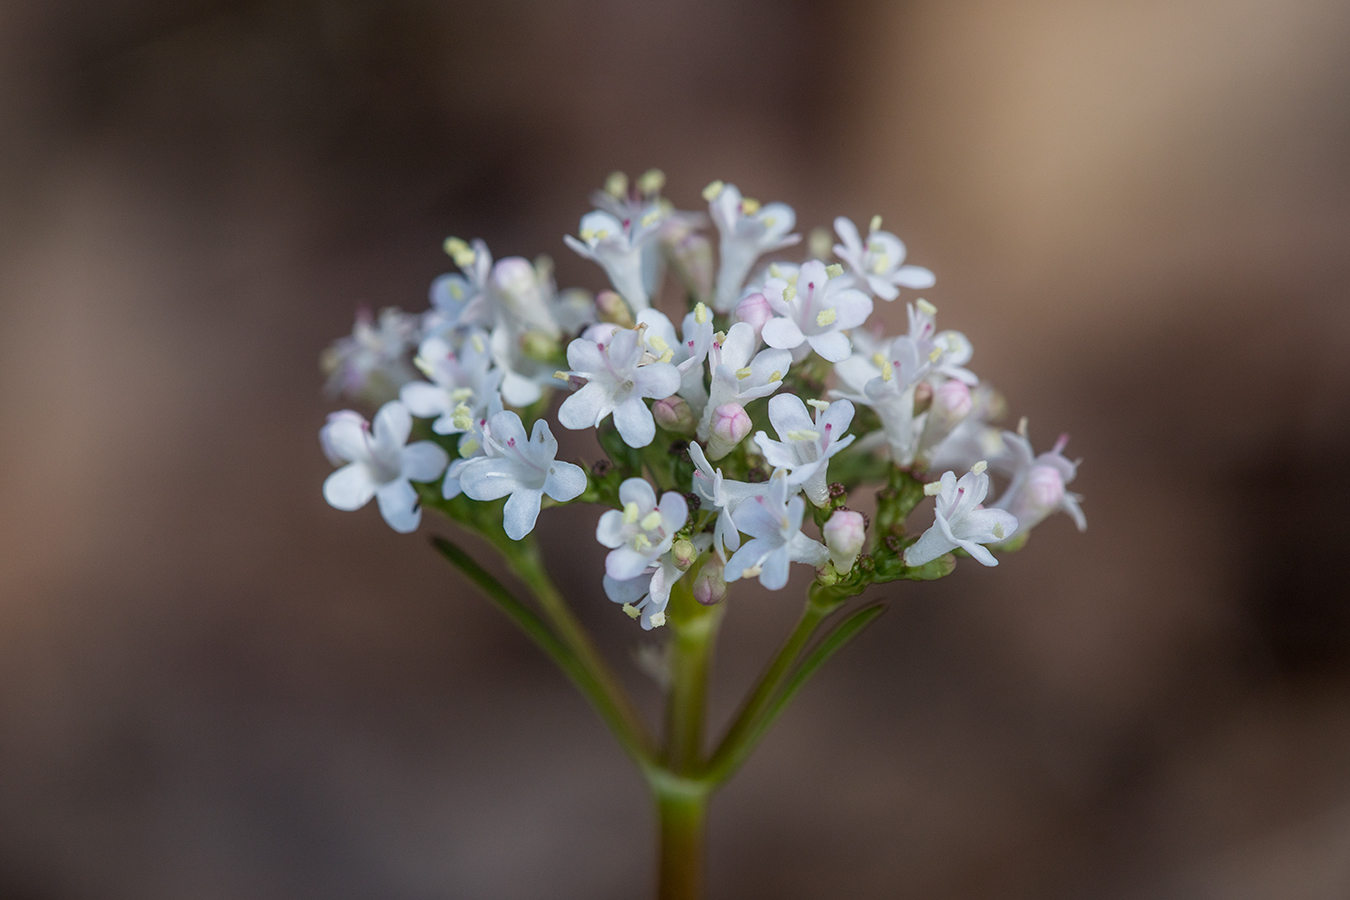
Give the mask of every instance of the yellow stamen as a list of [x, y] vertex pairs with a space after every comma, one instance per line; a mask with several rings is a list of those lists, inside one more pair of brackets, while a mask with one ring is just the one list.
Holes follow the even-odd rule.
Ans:
[[809, 406], [819, 411], [824, 411], [828, 409], [830, 405], [829, 402], [817, 399], [810, 399], [806, 401]]
[[778, 370], [774, 370], [770, 375], [766, 383], [771, 383], [781, 381], [782, 377], [782, 373]]
[[443, 247], [444, 251], [452, 258], [456, 265], [462, 268], [472, 265], [476, 257], [476, 253], [468, 243], [457, 237], [450, 237], [445, 240]]
[[662, 215], [661, 210], [653, 210], [645, 215], [640, 221], [643, 227], [648, 227], [661, 219]]
[[777, 263], [771, 263], [769, 267], [769, 272], [772, 277], [777, 278], [784, 278], [783, 273]]
[[826, 273], [828, 278], [833, 278], [838, 277], [843, 274], [843, 269], [842, 265], [837, 263], [826, 266]]
[[472, 337], [472, 343], [476, 352], [481, 353], [486, 353], [486, 346], [482, 336], [479, 334], [474, 334]]
[[640, 552], [646, 551], [652, 549], [652, 543], [645, 535], [641, 533], [635, 536], [633, 543], [634, 549]]
[[709, 313], [705, 304], [700, 302], [695, 305], [694, 314], [695, 322], [700, 325], [709, 322]]
[[820, 433], [810, 429], [790, 430], [785, 436], [787, 440], [796, 442], [803, 441], [815, 441], [819, 439]]
[[941, 482], [931, 482], [924, 485], [924, 494], [927, 496], [935, 496], [941, 493], [942, 487]]
[[650, 617], [650, 622], [653, 627], [661, 627], [666, 623], [667, 619], [664, 612], [657, 612]]
[[702, 194], [705, 201], [711, 202], [717, 198], [722, 192], [725, 186], [723, 181], [719, 180], [714, 180], [703, 189]]
[[796, 283], [788, 283], [783, 290], [783, 300], [786, 302], [791, 302], [797, 295]]
[[662, 522], [661, 512], [654, 510], [643, 518], [639, 523], [642, 528], [649, 531], [658, 528]]
[[553, 378], [557, 380], [566, 382], [569, 381], [569, 372], [562, 370], [558, 370], [553, 373]]
[[929, 355], [929, 362], [937, 362], [943, 354], [943, 348], [935, 346]]
[[881, 367], [881, 377], [884, 382], [888, 382], [892, 380], [894, 376], [894, 369], [892, 363], [889, 361], [883, 361]]
[[749, 367], [745, 367], [735, 371], [735, 373], [738, 379], [742, 380], [750, 377], [752, 373], [752, 369]]
[[431, 378], [433, 368], [430, 363], [418, 354], [413, 360], [414, 365], [424, 374]]
[[758, 200], [746, 197], [742, 199], [741, 208], [744, 215], [753, 215], [760, 210], [762, 204]]
[[462, 457], [466, 458], [475, 454], [481, 446], [476, 439], [471, 438], [466, 440], [460, 445], [459, 449]]
[[634, 502], [628, 502], [624, 507], [623, 524], [627, 525], [632, 524], [636, 524], [641, 516], [640, 507]]
[[992, 530], [994, 537], [1001, 540], [1005, 536], [1005, 531], [1002, 523], [996, 523]]
[[626, 615], [633, 619], [637, 619], [641, 617], [641, 612], [636, 607], [626, 602], [621, 608]]
[[869, 233], [873, 233], [881, 229], [882, 218], [879, 214], [873, 216], [870, 222]]
[[742, 577], [751, 578], [756, 577], [762, 573], [762, 566], [758, 564], [747, 568], [742, 572]]
[[468, 431], [473, 425], [472, 411], [465, 403], [459, 403], [455, 409], [452, 418], [453, 427], [462, 431]]
[[666, 175], [659, 169], [653, 168], [644, 173], [638, 180], [637, 184], [640, 192], [646, 195], [659, 193], [664, 187], [666, 182]]
[[934, 316], [938, 309], [932, 304], [924, 299], [920, 299], [916, 301], [916, 307], [921, 314], [928, 316]]
[[973, 465], [970, 471], [974, 474], [979, 475], [984, 473], [988, 467], [988, 463], [984, 460], [980, 460]]
[[816, 320], [817, 327], [825, 327], [834, 323], [837, 318], [837, 310], [833, 307], [821, 310], [817, 313]]
[[607, 177], [604, 187], [606, 193], [616, 198], [622, 198], [628, 193], [628, 177], [623, 171], [615, 171]]

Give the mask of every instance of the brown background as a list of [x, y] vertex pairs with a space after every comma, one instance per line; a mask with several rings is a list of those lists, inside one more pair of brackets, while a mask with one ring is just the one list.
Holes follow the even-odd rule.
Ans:
[[[394, 535], [372, 510], [342, 515], [323, 505], [317, 430], [328, 410], [315, 360], [360, 303], [422, 309], [444, 235], [483, 236], [499, 254], [553, 252], [563, 282], [599, 286], [599, 272], [561, 246], [607, 171], [662, 166], [683, 207], [715, 176], [796, 206], [803, 226], [880, 212], [940, 280], [928, 296], [976, 344], [975, 368], [1005, 391], [1042, 446], [1070, 429], [1091, 528], [1081, 536], [1060, 516], [996, 571], [967, 565], [944, 583], [897, 587], [895, 609], [811, 686], [712, 812], [711, 893], [718, 898], [1341, 898], [1350, 895], [1350, 613], [1344, 576], [1350, 388], [1350, 6], [1333, 0], [798, 2], [260, 2], [54, 0], [0, 5], [0, 872], [5, 898], [629, 898], [645, 894], [652, 862], [650, 817], [640, 781], [564, 681], [417, 538]], [[600, 595], [590, 513], [578, 520], [545, 519], [544, 542], [586, 619], [650, 705], [655, 696], [626, 660], [636, 632]], [[722, 716], [791, 622], [794, 591], [732, 598], [715, 706]]]

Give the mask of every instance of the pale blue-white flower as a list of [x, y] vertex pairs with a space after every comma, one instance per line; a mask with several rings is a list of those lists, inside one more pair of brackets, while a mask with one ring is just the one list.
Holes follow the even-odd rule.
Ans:
[[623, 297], [635, 312], [649, 307], [649, 293], [643, 279], [643, 257], [645, 247], [657, 237], [665, 212], [658, 204], [638, 218], [629, 217], [621, 218], [608, 211], [595, 210], [582, 217], [579, 229], [579, 238], [565, 234], [564, 240], [579, 256], [593, 260], [602, 266], [615, 290]]
[[834, 253], [848, 263], [856, 283], [871, 293], [888, 301], [896, 299], [900, 288], [925, 289], [935, 285], [935, 277], [931, 271], [922, 267], [903, 264], [906, 256], [906, 246], [895, 234], [880, 230], [881, 222], [880, 216], [873, 216], [866, 243], [862, 240], [856, 227], [850, 219], [841, 216], [834, 219], [834, 228], [842, 243], [833, 247]]
[[403, 384], [418, 377], [410, 362], [410, 351], [416, 344], [418, 332], [417, 318], [393, 307], [382, 310], [376, 321], [368, 308], [360, 308], [357, 313], [352, 332], [349, 336], [341, 338], [325, 351], [320, 364], [328, 375], [327, 388], [329, 394], [345, 396], [378, 405], [396, 397]]
[[327, 456], [335, 463], [346, 463], [326, 479], [323, 486], [324, 499], [335, 508], [346, 511], [361, 509], [374, 497], [385, 520], [395, 530], [402, 533], [414, 532], [421, 520], [421, 507], [411, 481], [428, 482], [436, 480], [446, 468], [449, 457], [441, 447], [431, 441], [407, 442], [412, 426], [412, 416], [400, 401], [389, 401], [376, 413], [373, 429], [358, 413], [346, 410], [333, 414], [320, 432], [320, 440]]
[[423, 317], [423, 329], [426, 335], [447, 335], [456, 330], [474, 327], [489, 329], [493, 327], [494, 317], [491, 300], [487, 295], [487, 281], [493, 265], [493, 258], [485, 242], [477, 238], [471, 244], [455, 237], [445, 240], [444, 249], [461, 271], [442, 275], [433, 280], [430, 289], [431, 308]]
[[493, 397], [498, 392], [503, 373], [493, 367], [486, 334], [479, 329], [470, 329], [463, 337], [458, 352], [442, 337], [431, 337], [424, 340], [414, 361], [430, 381], [411, 381], [401, 387], [400, 398], [414, 416], [433, 419], [432, 428], [434, 432], [445, 435], [462, 433], [470, 430], [474, 422], [484, 416]]
[[927, 357], [932, 364], [931, 371], [934, 378], [955, 378], [972, 387], [978, 383], [978, 377], [963, 366], [971, 360], [973, 348], [969, 340], [961, 332], [950, 330], [937, 332], [935, 323], [936, 307], [925, 300], [921, 299], [907, 306], [910, 339], [914, 341], [921, 355]]
[[829, 560], [829, 551], [824, 545], [802, 534], [801, 527], [805, 512], [805, 500], [800, 496], [788, 498], [789, 488], [785, 470], [779, 469], [770, 479], [765, 493], [746, 500], [736, 509], [736, 526], [750, 537], [728, 560], [724, 575], [726, 582], [757, 576], [764, 587], [774, 591], [786, 586], [790, 562], [800, 562], [819, 567]]
[[723, 560], [740, 546], [740, 535], [734, 519], [736, 508], [747, 499], [764, 491], [766, 486], [739, 482], [725, 478], [720, 468], [714, 469], [700, 445], [692, 441], [689, 445], [690, 456], [695, 465], [692, 481], [693, 493], [700, 499], [700, 509], [713, 512], [716, 518], [712, 547], [715, 553]]
[[845, 434], [854, 416], [854, 406], [849, 400], [838, 400], [832, 403], [815, 400], [810, 401], [815, 410], [814, 418], [808, 413], [804, 402], [794, 394], [779, 394], [769, 399], [768, 410], [770, 421], [779, 437], [778, 441], [771, 440], [765, 432], [758, 432], [755, 438], [769, 466], [787, 469], [788, 484], [800, 487], [811, 502], [818, 507], [824, 507], [829, 501], [827, 471], [829, 459], [855, 441], [855, 436]]
[[608, 597], [641, 614], [643, 627], [648, 629], [664, 624], [664, 614], [672, 584], [684, 574], [671, 557], [670, 551], [676, 534], [684, 525], [688, 516], [687, 503], [682, 495], [673, 491], [667, 492], [658, 500], [652, 487], [643, 478], [630, 478], [621, 483], [618, 495], [623, 509], [604, 512], [597, 525], [596, 539], [611, 550], [606, 559], [604, 587]]
[[761, 204], [753, 199], [743, 197], [735, 186], [716, 181], [706, 188], [703, 195], [709, 203], [709, 213], [719, 232], [719, 265], [714, 296], [714, 308], [719, 312], [728, 312], [736, 305], [747, 277], [758, 259], [763, 255], [798, 243], [802, 236], [790, 233], [795, 225], [795, 213], [791, 207], [782, 203]]
[[713, 342], [713, 325], [711, 313], [704, 304], [698, 303], [682, 322], [682, 336], [677, 338], [673, 324], [664, 314], [654, 309], [643, 310], [637, 314], [637, 324], [645, 327], [643, 335], [646, 346], [655, 359], [675, 365], [682, 378], [677, 394], [688, 402], [696, 415], [701, 415], [708, 399], [707, 389], [704, 384], [704, 366]]
[[992, 553], [983, 545], [1000, 543], [1011, 537], [1019, 527], [1018, 519], [1004, 509], [987, 509], [980, 507], [990, 488], [985, 462], [978, 462], [970, 471], [958, 479], [952, 471], [945, 472], [939, 481], [925, 485], [925, 493], [936, 496], [934, 524], [912, 545], [905, 550], [903, 559], [907, 566], [918, 567], [960, 547], [984, 566], [994, 566], [998, 564]]
[[504, 531], [513, 540], [521, 540], [534, 529], [544, 494], [559, 502], [566, 502], [576, 498], [586, 489], [587, 476], [579, 466], [556, 459], [558, 446], [544, 418], [535, 421], [532, 434], [527, 437], [523, 423], [515, 412], [507, 410], [492, 416], [484, 441], [485, 455], [467, 461], [457, 474], [463, 494], [475, 500], [488, 501], [509, 496], [503, 510]]
[[[918, 345], [906, 335], [894, 339], [866, 360], [857, 353], [834, 367], [842, 388], [832, 390], [831, 395], [869, 406], [877, 413], [882, 425], [882, 436], [893, 460], [897, 465], [908, 466], [914, 462], [923, 420], [914, 414], [916, 388], [931, 369], [932, 361], [921, 356]], [[865, 379], [861, 389], [858, 393], [859, 383]]]
[[867, 295], [847, 284], [838, 266], [827, 267], [819, 261], [813, 260], [802, 265], [794, 278], [769, 277], [763, 292], [775, 314], [762, 328], [761, 336], [769, 347], [794, 351], [794, 359], [802, 359], [811, 349], [830, 362], [840, 362], [850, 355], [851, 345], [845, 331], [862, 325], [871, 314], [874, 305]]
[[617, 330], [604, 345], [580, 337], [569, 344], [567, 355], [571, 370], [567, 375], [586, 379], [586, 384], [565, 400], [558, 411], [558, 420], [566, 428], [578, 430], [596, 427], [613, 413], [616, 428], [629, 446], [639, 448], [649, 445], [655, 436], [655, 423], [645, 399], [663, 399], [676, 393], [681, 383], [680, 373], [673, 364], [658, 361], [642, 365], [646, 349], [637, 330]]

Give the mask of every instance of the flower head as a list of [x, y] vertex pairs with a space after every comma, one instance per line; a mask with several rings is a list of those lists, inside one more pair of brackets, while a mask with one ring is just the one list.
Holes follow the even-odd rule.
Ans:
[[503, 373], [493, 367], [486, 334], [474, 328], [465, 334], [458, 354], [444, 338], [430, 337], [423, 342], [414, 361], [430, 381], [412, 381], [402, 386], [400, 398], [414, 416], [433, 419], [432, 430], [439, 434], [454, 434], [469, 431], [476, 420], [483, 417], [493, 396], [498, 392]]
[[801, 486], [808, 499], [818, 507], [824, 507], [828, 501], [826, 478], [829, 459], [855, 441], [855, 435], [845, 435], [854, 415], [854, 405], [847, 400], [838, 400], [833, 403], [813, 400], [814, 420], [802, 400], [794, 394], [780, 394], [771, 398], [768, 405], [769, 418], [780, 440], [774, 442], [761, 430], [755, 439], [769, 465], [788, 469], [788, 484]]
[[842, 243], [833, 247], [835, 254], [849, 264], [856, 282], [871, 293], [888, 301], [896, 299], [900, 288], [925, 289], [935, 285], [935, 277], [929, 269], [903, 264], [906, 254], [905, 245], [895, 234], [880, 230], [881, 220], [879, 216], [873, 216], [867, 240], [864, 244], [854, 223], [841, 215], [834, 220], [834, 228]]
[[361, 509], [375, 496], [382, 515], [393, 529], [401, 533], [414, 532], [421, 520], [421, 509], [410, 481], [429, 482], [436, 480], [446, 468], [449, 455], [432, 441], [407, 442], [412, 426], [412, 416], [400, 401], [389, 401], [376, 413], [373, 430], [362, 416], [349, 410], [334, 413], [320, 432], [321, 444], [331, 461], [347, 463], [329, 476], [322, 487], [325, 500], [335, 508], [346, 511]]
[[573, 370], [567, 374], [586, 379], [586, 384], [563, 402], [558, 412], [558, 420], [564, 427], [575, 430], [597, 427], [603, 419], [613, 414], [616, 428], [629, 446], [639, 448], [649, 445], [655, 436], [655, 422], [644, 399], [663, 399], [677, 392], [681, 382], [680, 373], [674, 365], [662, 361], [642, 365], [645, 347], [637, 330], [620, 329], [604, 345], [581, 337], [571, 342], [566, 355]]
[[556, 460], [557, 442], [544, 419], [537, 420], [528, 439], [519, 415], [509, 410], [496, 413], [491, 419], [484, 440], [484, 455], [471, 459], [456, 473], [463, 492], [472, 499], [481, 501], [494, 500], [510, 495], [503, 510], [505, 533], [513, 540], [521, 540], [534, 528], [544, 494], [559, 502], [567, 502], [579, 496], [587, 487], [586, 473], [578, 465]]
[[563, 236], [566, 244], [579, 255], [599, 263], [604, 269], [615, 289], [636, 312], [649, 307], [649, 295], [643, 279], [643, 252], [646, 245], [657, 237], [664, 212], [658, 204], [639, 218], [621, 218], [609, 211], [595, 210], [582, 217], [579, 229], [579, 239], [570, 235]]
[[658, 503], [654, 490], [643, 478], [629, 478], [620, 485], [619, 498], [624, 508], [603, 513], [597, 526], [596, 539], [611, 550], [606, 559], [604, 586], [607, 596], [640, 614], [644, 629], [658, 627], [665, 622], [664, 612], [672, 586], [684, 573], [670, 554], [676, 532], [684, 526], [688, 516], [687, 504], [683, 496], [673, 491], [665, 493]]
[[757, 260], [763, 255], [800, 242], [800, 235], [790, 234], [795, 224], [795, 213], [791, 207], [781, 203], [762, 205], [757, 201], [743, 197], [735, 186], [715, 181], [704, 190], [704, 197], [709, 201], [709, 213], [719, 232], [719, 265], [714, 298], [714, 309], [726, 313], [736, 305], [746, 279]]
[[1002, 509], [984, 509], [981, 505], [990, 487], [985, 463], [980, 462], [958, 480], [952, 471], [945, 472], [939, 481], [926, 487], [925, 492], [936, 495], [935, 522], [919, 539], [904, 551], [905, 565], [913, 567], [921, 566], [959, 547], [985, 566], [996, 566], [997, 561], [984, 544], [1000, 543], [1013, 535], [1019, 524], [1015, 516]]
[[805, 501], [799, 496], [787, 499], [789, 490], [785, 470], [779, 469], [770, 479], [767, 493], [749, 499], [737, 508], [737, 527], [751, 538], [736, 551], [726, 564], [725, 581], [731, 582], [747, 577], [758, 577], [762, 586], [776, 591], [787, 585], [789, 562], [804, 562], [814, 566], [821, 566], [830, 558], [826, 546], [800, 533], [805, 511]]
[[827, 268], [823, 263], [813, 260], [802, 265], [795, 277], [770, 277], [764, 287], [764, 293], [776, 316], [763, 325], [762, 334], [765, 343], [774, 348], [799, 351], [795, 358], [804, 357], [803, 344], [827, 360], [837, 363], [849, 357], [851, 346], [845, 331], [862, 325], [871, 314], [873, 306], [871, 299], [839, 278], [838, 266]]

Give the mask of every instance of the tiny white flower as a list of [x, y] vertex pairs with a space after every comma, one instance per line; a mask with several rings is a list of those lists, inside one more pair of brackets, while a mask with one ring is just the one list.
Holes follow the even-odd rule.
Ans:
[[913, 567], [921, 566], [959, 547], [983, 565], [994, 566], [999, 564], [992, 553], [982, 545], [1000, 543], [1013, 535], [1019, 527], [1017, 518], [1003, 509], [985, 509], [980, 506], [988, 492], [989, 482], [985, 463], [980, 462], [958, 480], [952, 471], [944, 472], [939, 482], [926, 486], [925, 493], [936, 494], [935, 523], [912, 545], [904, 551], [905, 565]]
[[710, 183], [703, 195], [709, 202], [709, 212], [719, 232], [719, 266], [714, 297], [714, 308], [719, 312], [729, 312], [740, 298], [742, 287], [755, 263], [763, 255], [799, 242], [802, 236], [790, 233], [795, 225], [795, 213], [791, 207], [782, 203], [761, 204], [749, 198], [743, 198], [737, 187], [719, 182]]
[[812, 400], [817, 409], [813, 420], [802, 400], [794, 394], [780, 394], [771, 398], [768, 405], [769, 418], [780, 440], [771, 440], [763, 430], [757, 433], [755, 439], [770, 466], [788, 469], [788, 483], [800, 487], [815, 506], [824, 507], [828, 501], [827, 470], [829, 459], [852, 443], [856, 436], [845, 435], [854, 415], [854, 405], [847, 400], [838, 400], [830, 404]]
[[614, 288], [628, 303], [635, 312], [649, 307], [649, 295], [643, 279], [643, 249], [657, 237], [664, 214], [659, 206], [639, 218], [622, 219], [605, 210], [595, 210], [582, 217], [579, 229], [580, 239], [566, 234], [563, 239], [578, 255], [593, 260], [603, 267]]
[[929, 358], [932, 363], [932, 371], [935, 376], [956, 379], [970, 386], [978, 384], [978, 376], [963, 367], [973, 356], [973, 348], [970, 342], [961, 332], [950, 330], [938, 332], [935, 323], [936, 307], [921, 299], [907, 306], [910, 330], [908, 335], [924, 357]]
[[472, 327], [491, 328], [494, 322], [494, 314], [491, 301], [487, 294], [487, 281], [493, 265], [493, 258], [485, 242], [477, 238], [471, 244], [453, 236], [445, 241], [444, 249], [462, 271], [441, 275], [432, 282], [430, 289], [431, 309], [423, 316], [423, 329], [427, 335], [446, 335], [455, 330]]
[[681, 376], [681, 383], [677, 394], [688, 402], [696, 415], [701, 415], [709, 397], [704, 382], [704, 364], [713, 343], [713, 328], [712, 313], [700, 302], [682, 321], [682, 339], [676, 337], [674, 326], [664, 314], [654, 309], [643, 310], [637, 314], [637, 324], [646, 326], [643, 336], [648, 350], [657, 361], [668, 362], [676, 366]]
[[503, 511], [503, 523], [507, 536], [514, 540], [521, 540], [534, 528], [544, 494], [559, 502], [571, 501], [585, 490], [587, 478], [580, 466], [556, 460], [557, 442], [544, 419], [535, 420], [532, 434], [527, 438], [523, 423], [514, 411], [502, 411], [492, 416], [484, 442], [486, 454], [468, 461], [457, 473], [461, 489], [471, 499], [483, 501], [495, 500], [509, 495]]
[[845, 279], [833, 276], [822, 262], [813, 260], [802, 265], [795, 279], [772, 277], [765, 284], [764, 293], [776, 316], [763, 325], [761, 334], [764, 341], [771, 347], [796, 351], [793, 358], [800, 359], [811, 349], [829, 362], [838, 362], [848, 358], [852, 347], [844, 331], [861, 326], [872, 313], [872, 300], [864, 293], [847, 285]]
[[[931, 370], [931, 360], [922, 357], [916, 343], [907, 336], [900, 336], [865, 361], [856, 354], [835, 367], [846, 390], [831, 390], [832, 396], [844, 398], [873, 408], [881, 420], [884, 437], [892, 459], [897, 465], [908, 466], [914, 462], [922, 420], [916, 420], [914, 413], [916, 386]], [[856, 393], [858, 382], [867, 377], [861, 394]]]
[[682, 383], [679, 371], [671, 363], [655, 362], [640, 366], [646, 350], [637, 330], [620, 329], [604, 345], [580, 337], [569, 344], [567, 354], [572, 370], [568, 375], [585, 378], [587, 383], [564, 401], [558, 411], [558, 420], [566, 428], [576, 430], [596, 427], [612, 412], [616, 427], [626, 443], [633, 448], [646, 447], [655, 437], [655, 421], [644, 399], [663, 399], [676, 393]]
[[421, 520], [421, 507], [410, 481], [429, 482], [436, 480], [446, 468], [449, 455], [432, 441], [407, 442], [412, 426], [412, 416], [400, 401], [389, 401], [376, 413], [373, 430], [362, 416], [350, 410], [334, 413], [321, 431], [321, 444], [331, 461], [347, 463], [329, 476], [322, 487], [325, 500], [335, 508], [346, 511], [361, 509], [375, 496], [383, 518], [395, 530], [402, 533], [414, 532]]
[[905, 245], [895, 234], [880, 230], [880, 216], [873, 218], [865, 246], [854, 223], [842, 215], [834, 220], [834, 228], [843, 244], [833, 246], [834, 253], [848, 263], [857, 282], [875, 295], [889, 301], [898, 298], [900, 288], [925, 289], [935, 285], [935, 276], [926, 268], [903, 264], [906, 254]]
[[459, 474], [472, 461], [491, 454], [489, 442], [491, 418], [503, 411], [503, 403], [500, 394], [493, 394], [490, 399], [486, 411], [472, 422], [471, 427], [460, 435], [457, 447], [459, 458], [451, 460], [442, 483], [442, 496], [448, 500], [457, 497], [462, 491], [459, 480]]
[[1086, 530], [1086, 520], [1080, 506], [1081, 496], [1066, 490], [1066, 485], [1074, 480], [1078, 464], [1061, 455], [1069, 437], [1062, 434], [1050, 452], [1035, 455], [1025, 434], [1003, 432], [1006, 455], [998, 461], [1001, 471], [1007, 471], [1012, 477], [1011, 484], [993, 507], [1007, 510], [1016, 517], [1024, 529], [1032, 529], [1054, 511], [1063, 511], [1071, 517], [1080, 531]]
[[696, 467], [692, 481], [693, 492], [699, 497], [702, 509], [714, 512], [717, 517], [713, 539], [712, 548], [719, 558], [725, 561], [727, 553], [734, 552], [740, 545], [740, 536], [734, 518], [736, 508], [747, 499], [764, 491], [765, 486], [751, 484], [725, 479], [721, 470], [712, 467], [705, 453], [698, 443], [692, 441], [689, 445], [689, 453]]
[[376, 322], [368, 309], [363, 308], [358, 310], [351, 335], [338, 340], [323, 354], [322, 367], [328, 376], [327, 389], [332, 396], [345, 396], [379, 405], [396, 397], [403, 384], [418, 377], [409, 360], [410, 350], [416, 343], [418, 331], [417, 318], [394, 308], [383, 309]]
[[710, 398], [704, 408], [697, 432], [700, 439], [706, 441], [710, 438], [714, 411], [721, 406], [734, 403], [743, 406], [751, 401], [774, 393], [780, 386], [792, 363], [791, 351], [768, 348], [756, 353], [757, 342], [753, 328], [749, 323], [738, 322], [719, 341], [715, 335], [710, 348], [708, 360], [712, 376]]
[[766, 494], [751, 498], [740, 505], [736, 510], [737, 527], [751, 537], [728, 560], [724, 575], [727, 582], [758, 575], [761, 585], [771, 590], [778, 590], [786, 586], [790, 561], [802, 562], [819, 567], [829, 560], [829, 551], [824, 545], [805, 536], [800, 531], [805, 512], [805, 501], [800, 495], [787, 499], [789, 489], [785, 470], [779, 469], [771, 476]]
[[[596, 539], [611, 550], [606, 559], [604, 586], [607, 596], [633, 610], [641, 612], [643, 628], [649, 629], [663, 624], [671, 587], [684, 573], [675, 563], [670, 553], [675, 534], [683, 527], [688, 517], [687, 504], [683, 496], [674, 491], [666, 492], [658, 504], [654, 489], [642, 478], [629, 478], [620, 485], [619, 499], [624, 508], [605, 512], [597, 524]], [[707, 541], [699, 541], [705, 549]]]
[[472, 329], [465, 334], [458, 354], [444, 338], [432, 337], [424, 340], [414, 361], [430, 380], [408, 382], [400, 390], [400, 399], [414, 416], [433, 419], [432, 428], [436, 433], [446, 435], [466, 432], [472, 428], [474, 421], [483, 417], [502, 380], [502, 371], [493, 368], [486, 334], [478, 329]]

